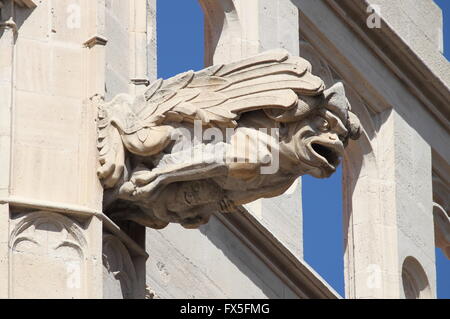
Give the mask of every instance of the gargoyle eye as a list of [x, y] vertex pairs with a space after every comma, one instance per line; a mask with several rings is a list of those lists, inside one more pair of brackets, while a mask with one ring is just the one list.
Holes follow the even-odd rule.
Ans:
[[323, 132], [329, 131], [330, 127], [330, 123], [324, 118], [320, 118], [319, 125], [319, 130], [321, 130]]

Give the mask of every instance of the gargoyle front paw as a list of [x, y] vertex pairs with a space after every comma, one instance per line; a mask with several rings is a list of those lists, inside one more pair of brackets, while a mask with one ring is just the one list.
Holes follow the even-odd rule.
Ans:
[[100, 180], [101, 179], [102, 180], [106, 178], [112, 174], [115, 168], [115, 163], [113, 162], [107, 161], [109, 160], [105, 157], [101, 157], [99, 160], [100, 166], [97, 170], [97, 174]]
[[134, 172], [131, 177], [130, 181], [137, 186], [142, 186], [140, 187], [147, 185], [155, 179], [158, 175], [147, 169], [145, 170], [139, 170]]
[[141, 197], [145, 196], [152, 188], [148, 185], [159, 175], [149, 170], [146, 166], [138, 166], [133, 172], [129, 181], [125, 182], [120, 188], [119, 194], [123, 197], [134, 198]]
[[152, 185], [148, 184], [147, 185], [140, 187], [136, 187], [136, 192], [135, 190], [134, 196], [140, 197], [145, 196], [145, 195], [150, 193], [152, 189]]
[[124, 169], [123, 158], [122, 160], [121, 155], [117, 155], [115, 160], [108, 158], [99, 158], [100, 166], [97, 170], [97, 174], [103, 185], [106, 189], [113, 188], [121, 177]]
[[136, 192], [136, 185], [130, 181], [127, 182], [126, 182], [120, 187], [119, 194], [120, 196], [131, 197], [135, 196]]

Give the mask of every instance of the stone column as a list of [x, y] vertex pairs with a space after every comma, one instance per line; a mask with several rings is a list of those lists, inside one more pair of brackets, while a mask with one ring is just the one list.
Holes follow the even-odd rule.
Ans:
[[247, 1], [239, 0], [200, 0], [205, 16], [205, 64], [209, 65], [228, 62], [250, 56], [266, 50], [277, 48], [284, 48], [297, 56], [299, 52], [298, 37], [298, 10], [290, 1], [276, 0], [251, 0]]
[[[152, 55], [156, 56], [156, 51], [153, 51], [151, 45], [151, 37], [157, 35], [152, 33], [156, 31], [156, 30], [147, 30], [149, 20], [155, 18], [155, 15], [152, 16], [152, 3], [145, 0], [132, 0], [130, 3], [130, 30], [130, 73], [131, 83], [130, 94], [136, 95], [136, 94], [143, 85], [148, 85], [150, 81], [149, 76], [149, 68], [152, 60], [149, 57], [149, 51], [152, 50]], [[148, 31], [150, 32], [150, 37], [148, 37]], [[153, 75], [151, 80], [157, 75]], [[155, 73], [154, 69], [151, 73]]]
[[102, 296], [101, 235], [102, 227], [101, 206], [102, 190], [95, 176], [95, 112], [91, 107], [85, 87], [87, 75], [84, 66], [84, 49], [81, 40], [85, 34], [85, 26], [78, 20], [80, 11], [88, 8], [70, 7], [69, 1], [41, 2], [37, 7], [34, 1], [5, 1], [1, 16], [7, 15], [10, 20], [2, 25], [0, 37], [2, 104], [0, 108], [2, 122], [1, 127], [1, 215], [0, 219], [1, 239], [0, 258], [1, 262], [0, 275], [2, 279], [1, 298], [97, 298]]
[[[16, 25], [11, 18], [7, 21], [0, 21], [0, 95], [2, 98], [0, 101], [0, 282], [7, 283], [9, 275], [8, 257], [9, 208], [9, 204], [5, 199], [9, 197], [10, 185], [11, 153], [11, 125], [13, 97], [13, 75], [15, 35], [17, 30]], [[4, 284], [0, 286], [0, 298], [8, 298], [8, 285]], [[0, 2], [1, 6], [4, 3]]]
[[[299, 41], [298, 8], [289, 1], [273, 0], [200, 0], [205, 16], [205, 65], [227, 63], [271, 49], [284, 48], [294, 55], [299, 55]], [[301, 178], [299, 178], [286, 193], [278, 197], [269, 199], [261, 199], [244, 206], [250, 213], [298, 258], [303, 259], [303, 249], [301, 191]]]
[[[2, 284], [0, 288], [0, 298], [100, 298], [104, 297], [143, 298], [145, 291], [145, 258], [143, 230], [132, 225], [118, 226], [102, 212], [103, 190], [96, 175], [97, 163], [96, 133], [97, 100], [106, 95], [105, 84], [110, 91], [114, 87], [122, 92], [127, 92], [137, 84], [132, 82], [135, 75], [147, 69], [146, 41], [141, 39], [146, 33], [146, 0], [136, 0], [132, 3], [103, 0], [76, 2], [70, 0], [46, 1], [2, 1], [2, 14], [0, 28], [0, 175], [0, 277]], [[118, 34], [119, 29], [127, 30], [122, 47], [112, 39], [111, 44], [118, 44], [121, 64], [114, 64], [113, 57], [107, 55], [108, 34]], [[113, 13], [128, 12], [127, 19], [120, 19], [112, 23], [106, 19], [107, 10], [112, 4], [125, 6], [112, 8]], [[123, 70], [123, 63], [127, 62], [122, 82], [107, 72], [107, 61], [113, 71]], [[142, 45], [142, 53], [136, 55]]]
[[379, 127], [378, 133], [369, 139], [367, 135], [358, 142], [349, 147], [344, 168], [344, 204], [345, 228], [344, 232], [346, 245], [345, 260], [346, 298], [434, 298], [436, 294], [434, 237], [432, 209], [432, 190], [431, 149], [421, 136], [399, 115], [394, 108], [383, 112], [373, 117], [374, 124]]

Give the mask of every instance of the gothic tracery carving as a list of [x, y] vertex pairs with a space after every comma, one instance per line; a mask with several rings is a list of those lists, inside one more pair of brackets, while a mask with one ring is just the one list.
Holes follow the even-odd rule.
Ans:
[[[17, 216], [17, 221], [10, 235], [10, 251], [11, 261], [13, 266], [11, 276], [13, 290], [12, 295], [18, 298], [35, 297], [35, 292], [28, 283], [35, 285], [39, 282], [43, 284], [41, 288], [44, 295], [48, 297], [61, 298], [79, 298], [83, 297], [86, 256], [85, 250], [87, 246], [86, 238], [84, 237], [82, 228], [73, 220], [60, 214], [43, 211], [27, 213], [22, 216]], [[16, 280], [23, 283], [19, 285], [15, 284]], [[24, 281], [24, 277], [30, 279]]]

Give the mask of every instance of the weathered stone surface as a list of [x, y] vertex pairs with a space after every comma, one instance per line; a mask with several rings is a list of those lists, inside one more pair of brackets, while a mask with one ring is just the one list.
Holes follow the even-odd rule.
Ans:
[[147, 284], [155, 291], [159, 298], [298, 298], [286, 284], [271, 271], [269, 267], [216, 218], [212, 217], [209, 223], [196, 230], [184, 230], [180, 225], [172, 224], [162, 230], [147, 229], [147, 245], [152, 249], [152, 256], [147, 263]]
[[[420, 46], [432, 45], [436, 51], [443, 51], [443, 16], [442, 11], [433, 0], [424, 0], [420, 1], [406, 0], [369, 0], [368, 2], [376, 8], [382, 18], [413, 48], [417, 51], [420, 51]], [[424, 55], [423, 59], [428, 59]]]
[[11, 276], [11, 298], [80, 298], [85, 297], [86, 281], [89, 277], [88, 266], [90, 257], [88, 250], [87, 240], [83, 234], [83, 228], [77, 223], [70, 219], [58, 214], [47, 212], [32, 212], [12, 219], [12, 231], [10, 236]]

